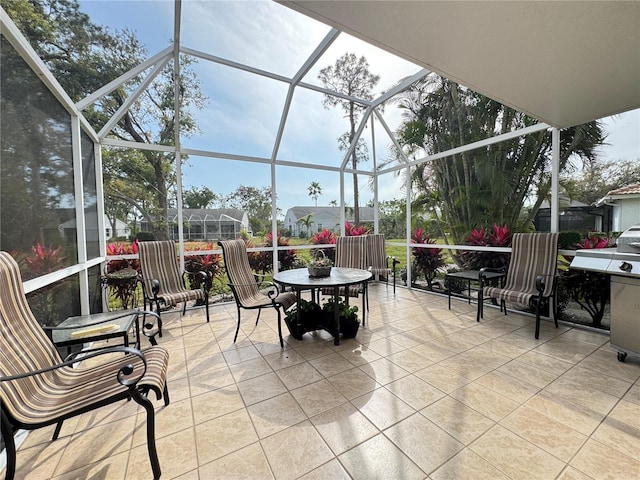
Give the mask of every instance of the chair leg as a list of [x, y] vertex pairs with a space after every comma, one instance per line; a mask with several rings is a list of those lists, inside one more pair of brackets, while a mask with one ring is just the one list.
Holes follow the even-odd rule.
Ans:
[[[161, 337], [163, 336], [162, 333], [161, 310], [159, 300], [156, 299], [155, 304], [156, 302], [156, 311], [158, 315], [158, 336]], [[152, 304], [151, 300], [150, 302], [150, 307], [152, 312], [153, 311]]]
[[158, 480], [161, 475], [161, 470], [157, 454], [155, 439], [155, 414], [153, 405], [150, 400], [140, 393], [137, 389], [132, 389], [132, 396], [133, 400], [144, 408], [147, 413], [147, 441], [148, 453], [153, 473], [154, 480]]
[[63, 421], [61, 421], [56, 424], [56, 427], [52, 436], [52, 441], [56, 440], [59, 436], [63, 423]]
[[14, 432], [4, 411], [0, 410], [0, 433], [4, 441], [6, 456], [6, 461], [5, 480], [13, 480], [15, 476], [16, 462], [16, 450], [14, 438]]
[[480, 318], [483, 318], [483, 305], [484, 301], [483, 288], [481, 287], [478, 292], [478, 298], [477, 311], [476, 318], [477, 322], [480, 322]]
[[163, 393], [164, 403], [165, 406], [168, 406], [170, 403], [170, 399], [169, 395], [168, 388], [166, 381], [165, 380], [165, 385]]
[[235, 343], [239, 332], [241, 316], [240, 307], [241, 306], [237, 305], [237, 309], [238, 317], [237, 326], [234, 338], [234, 343]]
[[277, 308], [278, 325], [278, 329], [279, 337], [281, 348], [284, 348], [284, 344], [282, 335], [281, 318], [281, 313], [280, 308]]
[[256, 319], [256, 323], [255, 323], [257, 326], [260, 317], [261, 311], [263, 309], [259, 308], [258, 310], [258, 314]]
[[209, 309], [208, 294], [205, 294], [205, 306], [206, 318], [208, 324], [210, 322]]
[[535, 334], [535, 339], [539, 339], [540, 323], [540, 310], [541, 298], [538, 298], [538, 301], [536, 307], [536, 313]]

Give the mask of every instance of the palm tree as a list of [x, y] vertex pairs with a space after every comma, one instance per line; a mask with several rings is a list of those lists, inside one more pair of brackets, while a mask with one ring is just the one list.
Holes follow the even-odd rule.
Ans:
[[313, 222], [312, 219], [312, 214], [309, 214], [299, 219], [299, 223], [305, 226], [306, 234], [307, 239], [309, 236], [310, 229]]
[[[551, 185], [551, 134], [547, 130], [421, 164], [412, 171], [412, 183], [418, 195], [414, 200], [414, 208], [432, 211], [443, 236], [445, 228], [449, 231], [453, 242], [460, 244], [473, 227], [508, 224], [514, 231], [524, 231], [530, 224], [541, 203], [548, 195]], [[429, 154], [448, 150], [477, 140], [512, 131], [537, 123], [536, 120], [442, 77], [433, 75], [415, 84], [400, 97], [399, 104], [403, 111], [404, 120], [398, 132], [399, 141], [410, 155], [414, 151], [424, 150]], [[596, 149], [604, 140], [602, 128], [596, 121], [562, 130], [561, 138], [560, 167], [564, 166], [573, 154], [587, 161], [595, 158]], [[523, 208], [532, 198], [532, 209]]]
[[315, 202], [315, 206], [317, 207], [317, 202], [318, 196], [322, 194], [322, 189], [319, 183], [314, 181], [313, 181], [308, 188], [308, 190], [309, 196], [313, 198]]

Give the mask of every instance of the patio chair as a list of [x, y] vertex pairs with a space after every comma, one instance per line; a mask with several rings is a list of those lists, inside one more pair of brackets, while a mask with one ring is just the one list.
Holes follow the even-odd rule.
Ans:
[[498, 270], [487, 268], [481, 268], [479, 275], [481, 286], [479, 292], [477, 316], [477, 322], [483, 317], [483, 305], [485, 297], [500, 300], [501, 311], [507, 314], [506, 302], [526, 305], [535, 304], [536, 314], [535, 339], [539, 338], [541, 306], [545, 303], [550, 309], [557, 329], [557, 300], [556, 296], [557, 278], [556, 270], [558, 249], [558, 233], [515, 233], [513, 237], [511, 258], [503, 287], [484, 286], [486, 281], [485, 272]]
[[234, 338], [235, 344], [239, 332], [241, 319], [241, 309], [258, 309], [258, 314], [256, 320], [256, 326], [263, 308], [273, 308], [277, 311], [278, 323], [278, 331], [281, 348], [284, 348], [281, 323], [281, 309], [285, 311], [296, 303], [296, 295], [292, 292], [281, 292], [276, 284], [270, 282], [263, 285], [259, 284], [257, 276], [253, 273], [249, 264], [246, 247], [243, 239], [217, 242], [222, 247], [225, 268], [229, 280], [228, 284], [235, 298], [238, 317], [237, 326]]
[[164, 397], [165, 406], [169, 404], [166, 380], [169, 353], [161, 346], [151, 346], [142, 350], [129, 347], [113, 347], [86, 351], [62, 361], [57, 350], [35, 318], [26, 299], [18, 265], [8, 253], [0, 251], [0, 429], [6, 448], [7, 461], [5, 479], [14, 479], [16, 466], [16, 450], [14, 434], [18, 429], [33, 430], [57, 424], [52, 440], [57, 438], [64, 420], [125, 399], [132, 399], [145, 409], [147, 418], [146, 427], [148, 453], [154, 476], [157, 480], [161, 473], [155, 442], [155, 419], [154, 406], [147, 397], [152, 390], [158, 400]]
[[[138, 244], [141, 271], [144, 303], [144, 310], [147, 310], [147, 302], [152, 312], [155, 305], [157, 315], [161, 315], [161, 303], [166, 307], [174, 306], [179, 303], [184, 303], [182, 314], [186, 312], [187, 302], [193, 300], [200, 300], [204, 302], [207, 322], [209, 322], [209, 312], [208, 291], [206, 287], [206, 272], [197, 272], [204, 277], [201, 283], [202, 288], [190, 290], [186, 288], [185, 279], [187, 272], [180, 272], [179, 265], [176, 255], [175, 241], [145, 241]], [[162, 322], [160, 318], [159, 323], [159, 336], [162, 337]]]
[[[393, 292], [396, 293], [396, 265], [401, 262], [394, 257], [387, 256], [385, 250], [385, 238], [383, 234], [371, 234], [366, 236], [367, 256], [370, 272], [375, 276], [384, 276], [386, 284], [388, 285], [389, 276], [393, 273]], [[391, 260], [392, 268], [389, 267], [389, 260]]]
[[[355, 268], [363, 270], [369, 270], [369, 265], [367, 257], [367, 252], [366, 235], [359, 236], [341, 236], [336, 239], [335, 267]], [[339, 288], [339, 295], [344, 297], [348, 303], [348, 297], [357, 297], [362, 295], [362, 324], [365, 325], [366, 315], [366, 310], [368, 306], [368, 302], [367, 283], [365, 283]], [[322, 294], [326, 296], [335, 294], [333, 288], [322, 288]]]

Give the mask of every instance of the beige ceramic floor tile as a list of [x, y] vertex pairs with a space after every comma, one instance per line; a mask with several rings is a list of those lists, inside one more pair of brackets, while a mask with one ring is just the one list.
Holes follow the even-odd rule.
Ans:
[[382, 385], [392, 382], [409, 374], [410, 373], [384, 357], [359, 367], [361, 370], [372, 378], [378, 383]]
[[453, 392], [449, 395], [454, 398], [484, 415], [495, 421], [499, 421], [518, 407], [519, 403], [512, 400], [478, 383], [474, 382], [464, 386]]
[[334, 353], [327, 355], [310, 360], [309, 363], [319, 372], [325, 377], [327, 377], [341, 373], [354, 367], [355, 366], [343, 356], [337, 353]]
[[593, 477], [591, 477], [568, 465], [556, 480], [593, 480]]
[[640, 377], [640, 369], [637, 362], [621, 362], [617, 361], [617, 350], [608, 346], [604, 346], [585, 358], [580, 362], [580, 366], [593, 370], [630, 383], [636, 382]]
[[381, 430], [385, 429], [407, 417], [415, 413], [415, 409], [412, 408], [389, 391], [383, 388], [379, 388], [368, 394], [363, 395], [352, 400], [352, 404], [362, 412], [374, 425]]
[[469, 446], [470, 449], [513, 479], [547, 480], [555, 478], [564, 467], [565, 463], [559, 460], [541, 449], [519, 437], [510, 431], [497, 424]]
[[191, 395], [195, 396], [215, 390], [220, 388], [229, 386], [234, 384], [235, 382], [230, 370], [226, 366], [215, 370], [211, 370], [195, 375], [189, 375], [189, 382]]
[[511, 480], [507, 476], [469, 449], [465, 448], [430, 475], [429, 479], [436, 480]]
[[471, 382], [472, 381], [467, 378], [452, 372], [440, 364], [436, 364], [414, 373], [415, 376], [420, 378], [442, 391], [446, 393], [450, 393]]
[[366, 442], [342, 454], [338, 458], [353, 480], [385, 480], [395, 478], [401, 473], [403, 480], [424, 479], [427, 475], [417, 466], [383, 434], [379, 434]]
[[310, 384], [323, 379], [323, 375], [308, 362], [304, 362], [278, 370], [276, 373], [286, 387], [291, 390]]
[[230, 365], [229, 368], [236, 382], [237, 383], [257, 377], [272, 372], [273, 370], [269, 364], [261, 357], [236, 364]]
[[545, 415], [585, 435], [591, 435], [601, 422], [604, 416], [589, 409], [574, 405], [565, 402], [563, 398], [556, 395], [552, 395], [545, 391], [543, 391], [526, 402], [524, 405]]
[[261, 439], [301, 422], [307, 419], [307, 416], [289, 392], [252, 405], [247, 408], [259, 437]]
[[502, 420], [500, 424], [526, 440], [534, 444], [563, 461], [568, 462], [585, 442], [588, 437], [539, 412], [523, 406]]
[[410, 406], [416, 410], [419, 410], [445, 396], [444, 392], [441, 391], [424, 381], [414, 375], [410, 375], [390, 383], [384, 387], [393, 393]]
[[334, 456], [329, 448], [309, 421], [307, 421], [266, 438], [261, 441], [266, 456], [276, 479], [281, 480], [295, 479], [313, 470], [331, 460]]
[[465, 446], [429, 420], [423, 415], [416, 413], [384, 431], [385, 435], [405, 454], [426, 473], [431, 473], [457, 453]]
[[623, 381], [609, 375], [586, 368], [578, 365], [565, 373], [562, 378], [579, 384], [588, 388], [592, 388], [617, 397], [623, 396], [631, 386], [630, 382]]
[[495, 370], [479, 378], [476, 383], [483, 385], [518, 403], [522, 403], [532, 397], [541, 390], [537, 387], [527, 382], [513, 377], [499, 371]]
[[[109, 457], [105, 460], [87, 465], [79, 469], [53, 478], [53, 480], [75, 480], [80, 479], [107, 478], [111, 480], [125, 480], [132, 477], [127, 477], [127, 467], [129, 456], [129, 450]], [[38, 479], [37, 472], [29, 472], [28, 477], [21, 477], [17, 476], [16, 478]], [[148, 470], [151, 476], [151, 468], [149, 465]]]
[[[188, 429], [158, 440], [157, 445], [159, 461], [162, 472], [162, 478], [175, 478], [184, 474], [197, 468], [198, 463], [195, 437], [193, 429]], [[152, 472], [148, 457], [146, 444], [133, 448], [130, 453], [126, 479], [143, 479], [152, 478]]]
[[337, 407], [315, 416], [311, 418], [311, 421], [336, 456], [378, 434], [379, 430], [363, 415], [350, 403], [345, 403]]
[[242, 480], [257, 479], [268, 480], [274, 478], [265, 455], [259, 443], [255, 443], [213, 461], [200, 466], [198, 470], [199, 479], [206, 479], [223, 478], [226, 480]]
[[347, 399], [327, 380], [322, 380], [315, 383], [301, 387], [290, 392], [304, 411], [310, 417], [316, 415], [339, 405], [347, 402]]
[[605, 415], [612, 409], [618, 400], [618, 398], [603, 392], [589, 385], [586, 385], [570, 380], [563, 376], [558, 379], [545, 388], [545, 392], [563, 399], [564, 401], [584, 408], [600, 414]]
[[525, 381], [539, 388], [544, 388], [556, 379], [558, 375], [521, 361], [522, 356], [500, 367], [496, 370], [498, 371], [507, 374], [513, 378], [520, 379]]
[[595, 440], [590, 439], [570, 462], [571, 466], [595, 479], [637, 480], [640, 472], [640, 461], [636, 458], [629, 457]]
[[422, 355], [410, 349], [408, 349], [388, 356], [387, 359], [409, 372], [415, 372], [433, 364], [434, 362]]
[[350, 400], [357, 397], [371, 392], [380, 386], [374, 379], [365, 373], [359, 368], [352, 368], [352, 369], [333, 376], [328, 378], [329, 382], [346, 398]]
[[608, 417], [604, 419], [602, 423], [593, 434], [592, 438], [616, 450], [633, 458], [640, 458], [640, 406], [632, 403], [621, 400]]
[[52, 478], [60, 460], [64, 456], [75, 458], [76, 466], [81, 469], [87, 464], [96, 461], [92, 458], [88, 458], [74, 450], [67, 451], [66, 448], [72, 437], [68, 436], [55, 441], [51, 441], [28, 448], [19, 448], [16, 455], [16, 468], [15, 479], [22, 479], [33, 478], [37, 480]]
[[198, 464], [202, 465], [256, 442], [258, 437], [250, 418], [246, 410], [242, 409], [200, 424], [196, 425], [195, 432]]
[[283, 393], [287, 391], [286, 387], [275, 373], [269, 373], [262, 376], [254, 378], [238, 383], [238, 388], [246, 405], [254, 404]]
[[469, 444], [493, 426], [495, 422], [469, 407], [451, 397], [447, 396], [425, 408], [420, 411], [420, 413], [465, 445]]
[[55, 474], [57, 475], [79, 469], [88, 463], [100, 461], [115, 454], [127, 451], [131, 448], [133, 435], [136, 427], [136, 417], [131, 416], [119, 421], [110, 423], [92, 428], [73, 435], [69, 440], [66, 452], [70, 453], [62, 457], [56, 468]]
[[191, 398], [192, 407], [194, 416], [194, 421], [196, 425], [210, 420], [234, 411], [244, 408], [245, 404], [236, 385], [231, 385], [226, 387], [202, 394]]
[[299, 480], [325, 480], [329, 479], [334, 480], [351, 480], [351, 478], [339, 462], [335, 459], [302, 476]]

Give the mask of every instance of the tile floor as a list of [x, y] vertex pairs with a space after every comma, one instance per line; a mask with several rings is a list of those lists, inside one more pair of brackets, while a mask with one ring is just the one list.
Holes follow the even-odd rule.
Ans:
[[[479, 325], [475, 320], [475, 306], [456, 299], [449, 311], [445, 297], [399, 288], [396, 295], [382, 283], [370, 288], [370, 311], [366, 328], [361, 328], [355, 340], [345, 340], [336, 348], [327, 333], [306, 334], [302, 342], [287, 336], [284, 351], [278, 345], [274, 312], [263, 312], [259, 325], [254, 327], [254, 312], [243, 312], [244, 323], [238, 342], [234, 344], [235, 304], [213, 306], [209, 325], [199, 308], [182, 317], [174, 312], [164, 314], [165, 334], [159, 343], [170, 351], [169, 384], [171, 403], [167, 408], [157, 401], [157, 443], [164, 479], [424, 479], [437, 480], [460, 479], [640, 479], [640, 359], [630, 357], [621, 364], [605, 335], [544, 322], [539, 341], [533, 338], [533, 318], [513, 313], [505, 316], [490, 307]], [[134, 402], [125, 402], [66, 421], [58, 441], [49, 441], [53, 427], [30, 433], [18, 453], [18, 479], [151, 479], [145, 442], [144, 416]]]

